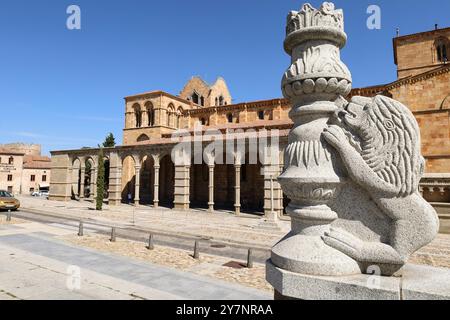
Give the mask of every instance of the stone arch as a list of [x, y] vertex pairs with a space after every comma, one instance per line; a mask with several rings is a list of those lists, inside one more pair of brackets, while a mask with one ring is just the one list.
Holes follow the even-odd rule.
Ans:
[[[104, 163], [105, 181], [105, 193], [104, 197], [105, 199], [109, 199], [110, 189], [110, 180], [109, 182], [110, 176], [110, 170], [111, 164], [109, 155], [104, 155]], [[97, 165], [97, 171], [98, 169], [98, 163]]]
[[81, 164], [82, 162], [80, 158], [76, 157], [72, 159], [72, 174], [71, 179], [72, 183], [71, 192], [71, 198], [74, 200], [78, 198], [79, 198], [81, 185]]
[[440, 37], [434, 42], [434, 46], [436, 61], [439, 63], [444, 63], [449, 61], [450, 53], [450, 41], [448, 38], [444, 37]]
[[160, 177], [159, 198], [160, 204], [163, 206], [173, 207], [174, 203], [175, 167], [170, 154], [162, 154], [160, 160]]
[[95, 174], [96, 166], [97, 168], [96, 162], [93, 157], [89, 156], [85, 158], [85, 166], [84, 187], [85, 185], [84, 192], [84, 197], [87, 198], [93, 198], [94, 194], [94, 188]]
[[[189, 194], [190, 198], [190, 208], [208, 208], [209, 196], [209, 171], [208, 164], [204, 162], [203, 153], [203, 148], [199, 154], [192, 154], [191, 160], [190, 173], [190, 190]], [[196, 163], [195, 160], [197, 157], [202, 159], [201, 163]]]
[[[221, 160], [216, 163], [214, 158], [215, 165], [214, 166], [214, 201], [216, 209], [220, 209], [233, 210], [235, 203], [235, 188], [236, 184], [235, 173], [236, 153], [234, 149], [229, 151], [225, 143], [221, 154], [218, 154], [218, 158]], [[213, 151], [217, 153], [217, 150]]]
[[151, 139], [147, 136], [149, 135], [143, 134], [142, 134], [137, 138], [137, 142], [143, 142], [148, 141]]
[[224, 99], [223, 95], [220, 95], [218, 98], [218, 105], [221, 106], [225, 105], [225, 97]]
[[180, 129], [180, 127], [181, 129], [183, 125], [182, 122], [183, 113], [184, 111], [183, 109], [180, 105], [177, 110], [176, 119], [176, 128]]
[[139, 197], [140, 201], [140, 204], [144, 205], [148, 205], [153, 203], [154, 199], [154, 186], [155, 180], [154, 171], [155, 161], [153, 155], [144, 155], [142, 158], [141, 170], [140, 175], [140, 190], [139, 188], [140, 193]]
[[450, 94], [444, 98], [441, 104], [440, 109], [441, 110], [445, 110], [450, 109]]
[[153, 127], [155, 124], [155, 112], [153, 104], [151, 101], [147, 101], [145, 104], [145, 108], [147, 113], [147, 122], [149, 127]]
[[200, 100], [201, 96], [195, 89], [191, 95], [191, 101], [195, 104], [199, 105], [200, 104]]
[[249, 155], [248, 151], [242, 160], [241, 167], [241, 208], [243, 212], [258, 214], [262, 214], [264, 211], [264, 177], [261, 172], [262, 166], [261, 162], [259, 161], [255, 164], [250, 163]]
[[233, 115], [231, 112], [226, 114], [227, 122], [229, 123], [233, 123]]
[[[138, 163], [133, 155], [126, 154], [121, 157], [122, 165], [122, 182], [121, 191], [122, 189], [121, 195], [123, 203], [134, 204], [135, 194], [136, 170], [136, 164]], [[131, 201], [129, 196], [129, 195], [131, 195]]]
[[199, 123], [203, 126], [209, 126], [209, 117], [202, 117], [199, 119]]
[[139, 103], [135, 103], [132, 107], [134, 113], [135, 119], [135, 127], [138, 128], [142, 127], [142, 112], [141, 107]]
[[175, 111], [175, 107], [172, 102], [168, 105], [167, 112], [167, 121], [166, 125], [169, 127], [174, 127], [174, 121]]

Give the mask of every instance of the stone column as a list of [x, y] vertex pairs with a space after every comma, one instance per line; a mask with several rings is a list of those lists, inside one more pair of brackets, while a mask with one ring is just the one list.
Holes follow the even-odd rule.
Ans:
[[209, 196], [208, 207], [210, 212], [213, 212], [214, 210], [214, 170], [215, 166], [213, 165], [209, 165]]
[[110, 165], [109, 188], [109, 205], [120, 205], [122, 201], [122, 159], [118, 154], [112, 153], [110, 156]]
[[240, 198], [241, 192], [241, 188], [240, 184], [241, 180], [241, 165], [239, 164], [235, 164], [235, 203], [234, 205], [235, 209], [235, 213], [236, 215], [240, 215], [241, 203]]
[[281, 173], [280, 168], [277, 164], [276, 166], [266, 165], [263, 170], [265, 174], [264, 177], [264, 213], [266, 218], [272, 220], [276, 220], [280, 213], [281, 209], [280, 202], [280, 197], [282, 199], [282, 192], [281, 187], [277, 179]]
[[136, 165], [135, 168], [135, 199], [134, 197], [135, 206], [139, 206], [140, 198], [140, 181], [141, 171], [141, 167], [140, 165]]
[[154, 208], [158, 208], [159, 206], [159, 183], [160, 175], [160, 166], [159, 164], [154, 166]]
[[85, 198], [85, 193], [84, 195], [85, 189], [85, 174], [86, 176], [85, 170], [85, 166], [81, 166], [80, 171], [80, 190], [79, 199], [81, 200]]
[[174, 185], [175, 183], [174, 192], [174, 208], [182, 210], [188, 210], [190, 203], [189, 199], [190, 189], [189, 191], [190, 185], [190, 166], [182, 165], [175, 165], [175, 180]]
[[[62, 154], [60, 155], [52, 155], [51, 161], [52, 171], [54, 174], [50, 176], [50, 193], [49, 198], [50, 200], [65, 201], [70, 201], [72, 197], [72, 192], [74, 184], [73, 169], [73, 159], [66, 154]], [[78, 178], [75, 185], [78, 186]]]
[[91, 196], [95, 199], [97, 195], [96, 185], [97, 187], [97, 168], [93, 168], [92, 170], [91, 179]]
[[145, 110], [143, 111], [142, 112], [141, 117], [142, 117], [141, 119], [142, 127], [147, 127], [149, 126], [148, 119], [148, 112], [149, 111]]
[[94, 190], [95, 174], [95, 170], [92, 166], [91, 170], [90, 179], [90, 191], [89, 198], [93, 199], [94, 197]]

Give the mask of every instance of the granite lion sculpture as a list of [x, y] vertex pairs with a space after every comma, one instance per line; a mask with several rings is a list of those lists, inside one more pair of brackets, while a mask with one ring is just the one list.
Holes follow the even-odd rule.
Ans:
[[411, 254], [432, 241], [437, 235], [439, 228], [439, 220], [435, 210], [422, 197], [419, 192], [419, 183], [424, 171], [425, 161], [420, 152], [421, 145], [419, 127], [413, 115], [408, 108], [399, 102], [383, 96], [372, 98], [356, 97], [336, 114], [337, 121], [329, 125], [323, 134], [324, 139], [339, 153], [351, 179], [368, 193], [371, 199], [390, 222], [389, 243], [375, 242], [365, 242], [345, 231], [338, 229], [332, 229], [323, 236], [323, 241], [328, 245], [340, 251], [361, 263], [382, 265], [399, 270], [407, 261]]

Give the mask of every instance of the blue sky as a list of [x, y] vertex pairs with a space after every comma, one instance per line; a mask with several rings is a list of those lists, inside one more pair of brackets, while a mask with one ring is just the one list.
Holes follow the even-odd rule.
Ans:
[[[44, 151], [94, 146], [101, 142], [108, 132], [113, 132], [119, 144], [122, 140], [122, 131], [124, 120], [123, 96], [158, 89], [177, 95], [192, 75], [199, 75], [212, 83], [217, 76], [225, 77], [235, 102], [249, 101], [281, 97], [280, 82], [283, 73], [289, 64], [289, 58], [282, 49], [286, 15], [291, 10], [298, 10], [304, 1], [290, 0], [173, 0], [155, 1], [133, 0], [33, 0], [0, 0], [0, 107], [2, 111], [0, 122], [0, 143], [17, 142], [42, 143]], [[442, 27], [450, 27], [450, 1], [382, 0], [335, 0], [336, 6], [345, 10], [346, 28], [349, 41], [341, 56], [353, 73], [354, 87], [373, 85], [394, 81], [396, 77], [392, 46], [392, 39], [398, 26], [402, 35], [434, 29], [435, 22]], [[72, 4], [79, 5], [82, 11], [82, 30], [72, 32], [66, 28], [66, 8]], [[382, 30], [370, 30], [366, 27], [367, 7], [372, 4], [380, 5], [382, 12]], [[322, 1], [309, 1], [317, 7]]]

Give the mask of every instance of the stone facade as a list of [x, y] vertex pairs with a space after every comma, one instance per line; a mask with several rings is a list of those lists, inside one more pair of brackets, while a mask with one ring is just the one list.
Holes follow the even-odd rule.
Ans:
[[434, 69], [449, 61], [450, 53], [450, 28], [438, 29], [436, 27], [436, 30], [394, 38], [394, 54], [395, 62], [398, 68], [398, 78], [400, 79], [424, 73]]
[[184, 99], [202, 107], [223, 106], [232, 104], [232, 98], [226, 83], [223, 78], [219, 77], [213, 85], [207, 84], [204, 80], [197, 76], [192, 78], [185, 86], [181, 92], [179, 96]]
[[[238, 214], [241, 210], [271, 213], [271, 196], [280, 215], [287, 203], [276, 181], [271, 193], [270, 177], [256, 174], [265, 165], [261, 162], [256, 166], [235, 164], [224, 166], [216, 164], [213, 171], [206, 163], [182, 167], [173, 165], [170, 154], [174, 145], [170, 135], [182, 128], [193, 134], [195, 126], [201, 124], [204, 130], [218, 130], [222, 132], [231, 129], [248, 130], [275, 129], [280, 130], [281, 156], [286, 142], [288, 130], [292, 125], [289, 115], [290, 106], [287, 99], [234, 103], [225, 81], [221, 77], [211, 86], [198, 77], [193, 77], [184, 87], [178, 96], [161, 91], [154, 91], [125, 97], [125, 121], [122, 146], [106, 150], [109, 168], [109, 198], [111, 203], [128, 202], [129, 193], [133, 202], [144, 204], [166, 205], [184, 209], [197, 206], [209, 208], [233, 208]], [[395, 57], [399, 70], [399, 75], [407, 69], [414, 70], [408, 77], [399, 79], [390, 84], [354, 89], [349, 94], [350, 98], [356, 95], [371, 97], [382, 94], [397, 100], [410, 107], [420, 126], [422, 138], [422, 152], [427, 161], [426, 172], [428, 177], [424, 195], [429, 201], [450, 202], [448, 178], [435, 180], [431, 185], [430, 179], [450, 173], [450, 65], [436, 62], [435, 68], [421, 68], [432, 64], [433, 54], [437, 57], [436, 44], [448, 36], [449, 28], [394, 39]], [[97, 149], [61, 151], [52, 152], [53, 172], [51, 195], [53, 199], [66, 200], [74, 198], [93, 196], [95, 192], [95, 168]], [[416, 60], [409, 52], [417, 51], [417, 46], [421, 46], [422, 60]], [[86, 172], [86, 160], [94, 165], [92, 171]], [[343, 94], [350, 88], [347, 78], [347, 87], [342, 86]], [[292, 90], [307, 90], [296, 85]], [[281, 165], [275, 172], [281, 173]], [[137, 179], [136, 171], [142, 172]], [[283, 163], [282, 155], [278, 162]], [[84, 178], [81, 184], [81, 171]]]
[[6, 145], [0, 145], [0, 190], [5, 190], [15, 194], [29, 194], [40, 189], [49, 187], [51, 176], [51, 161], [48, 157], [44, 157], [40, 155], [41, 150], [40, 145], [18, 144], [10, 144]]

